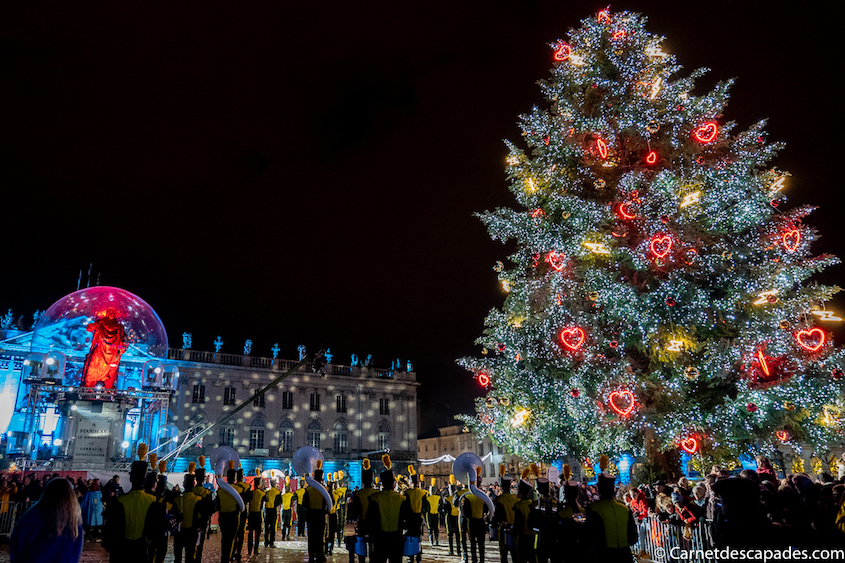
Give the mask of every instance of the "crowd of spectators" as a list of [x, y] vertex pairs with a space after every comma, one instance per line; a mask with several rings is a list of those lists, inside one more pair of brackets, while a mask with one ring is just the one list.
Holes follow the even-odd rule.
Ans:
[[674, 483], [660, 481], [622, 492], [621, 499], [631, 510], [637, 520], [643, 522], [650, 517], [664, 523], [680, 526], [700, 525], [709, 527], [707, 536], [712, 538], [713, 547], [783, 547], [806, 548], [841, 547], [845, 542], [845, 479], [834, 479], [829, 473], [821, 473], [815, 479], [804, 473], [790, 474], [779, 479], [768, 457], [760, 456], [757, 460], [757, 469], [743, 469], [738, 476], [716, 465], [694, 486], [684, 477]]

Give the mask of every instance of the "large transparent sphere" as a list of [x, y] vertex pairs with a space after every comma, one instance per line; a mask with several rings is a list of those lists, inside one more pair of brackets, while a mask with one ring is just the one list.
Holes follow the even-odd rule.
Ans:
[[84, 359], [90, 348], [94, 333], [88, 330], [91, 324], [113, 315], [125, 331], [124, 341], [126, 348], [122, 356], [123, 362], [142, 361], [153, 358], [166, 359], [168, 348], [167, 334], [159, 317], [152, 307], [139, 297], [125, 290], [113, 287], [101, 286], [80, 290], [63, 297], [46, 310], [35, 327], [32, 342], [32, 352], [61, 351], [67, 355], [69, 360]]

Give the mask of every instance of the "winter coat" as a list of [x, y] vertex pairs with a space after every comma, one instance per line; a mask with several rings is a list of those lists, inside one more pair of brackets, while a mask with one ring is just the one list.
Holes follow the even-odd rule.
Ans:
[[85, 526], [103, 526], [103, 515], [102, 492], [98, 491], [91, 491], [87, 492], [80, 503], [82, 512], [83, 522]]

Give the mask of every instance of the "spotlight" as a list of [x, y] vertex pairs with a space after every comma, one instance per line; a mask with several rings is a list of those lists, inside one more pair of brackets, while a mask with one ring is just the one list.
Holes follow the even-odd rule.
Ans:
[[53, 441], [53, 445], [56, 446], [60, 446], [63, 444], [63, 440], [61, 439], [56, 439]]
[[70, 409], [73, 411], [76, 411], [78, 407], [74, 404], [75, 405], [71, 405]]
[[127, 441], [123, 441], [121, 445], [121, 446], [123, 449], [127, 449], [129, 446], [129, 442]]

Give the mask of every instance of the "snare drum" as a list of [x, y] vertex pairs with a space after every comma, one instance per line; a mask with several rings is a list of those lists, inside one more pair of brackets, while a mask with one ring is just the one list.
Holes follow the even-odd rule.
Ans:
[[492, 541], [498, 541], [499, 537], [499, 529], [497, 525], [493, 524], [492, 524], [490, 525], [489, 526], [489, 539]]
[[504, 530], [504, 543], [506, 547], [511, 548], [516, 548], [516, 535], [513, 530]]
[[367, 538], [360, 536], [356, 536], [354, 546], [354, 553], [360, 556], [367, 557]]
[[404, 541], [403, 556], [413, 556], [421, 553], [420, 537], [412, 536], [405, 536]]

